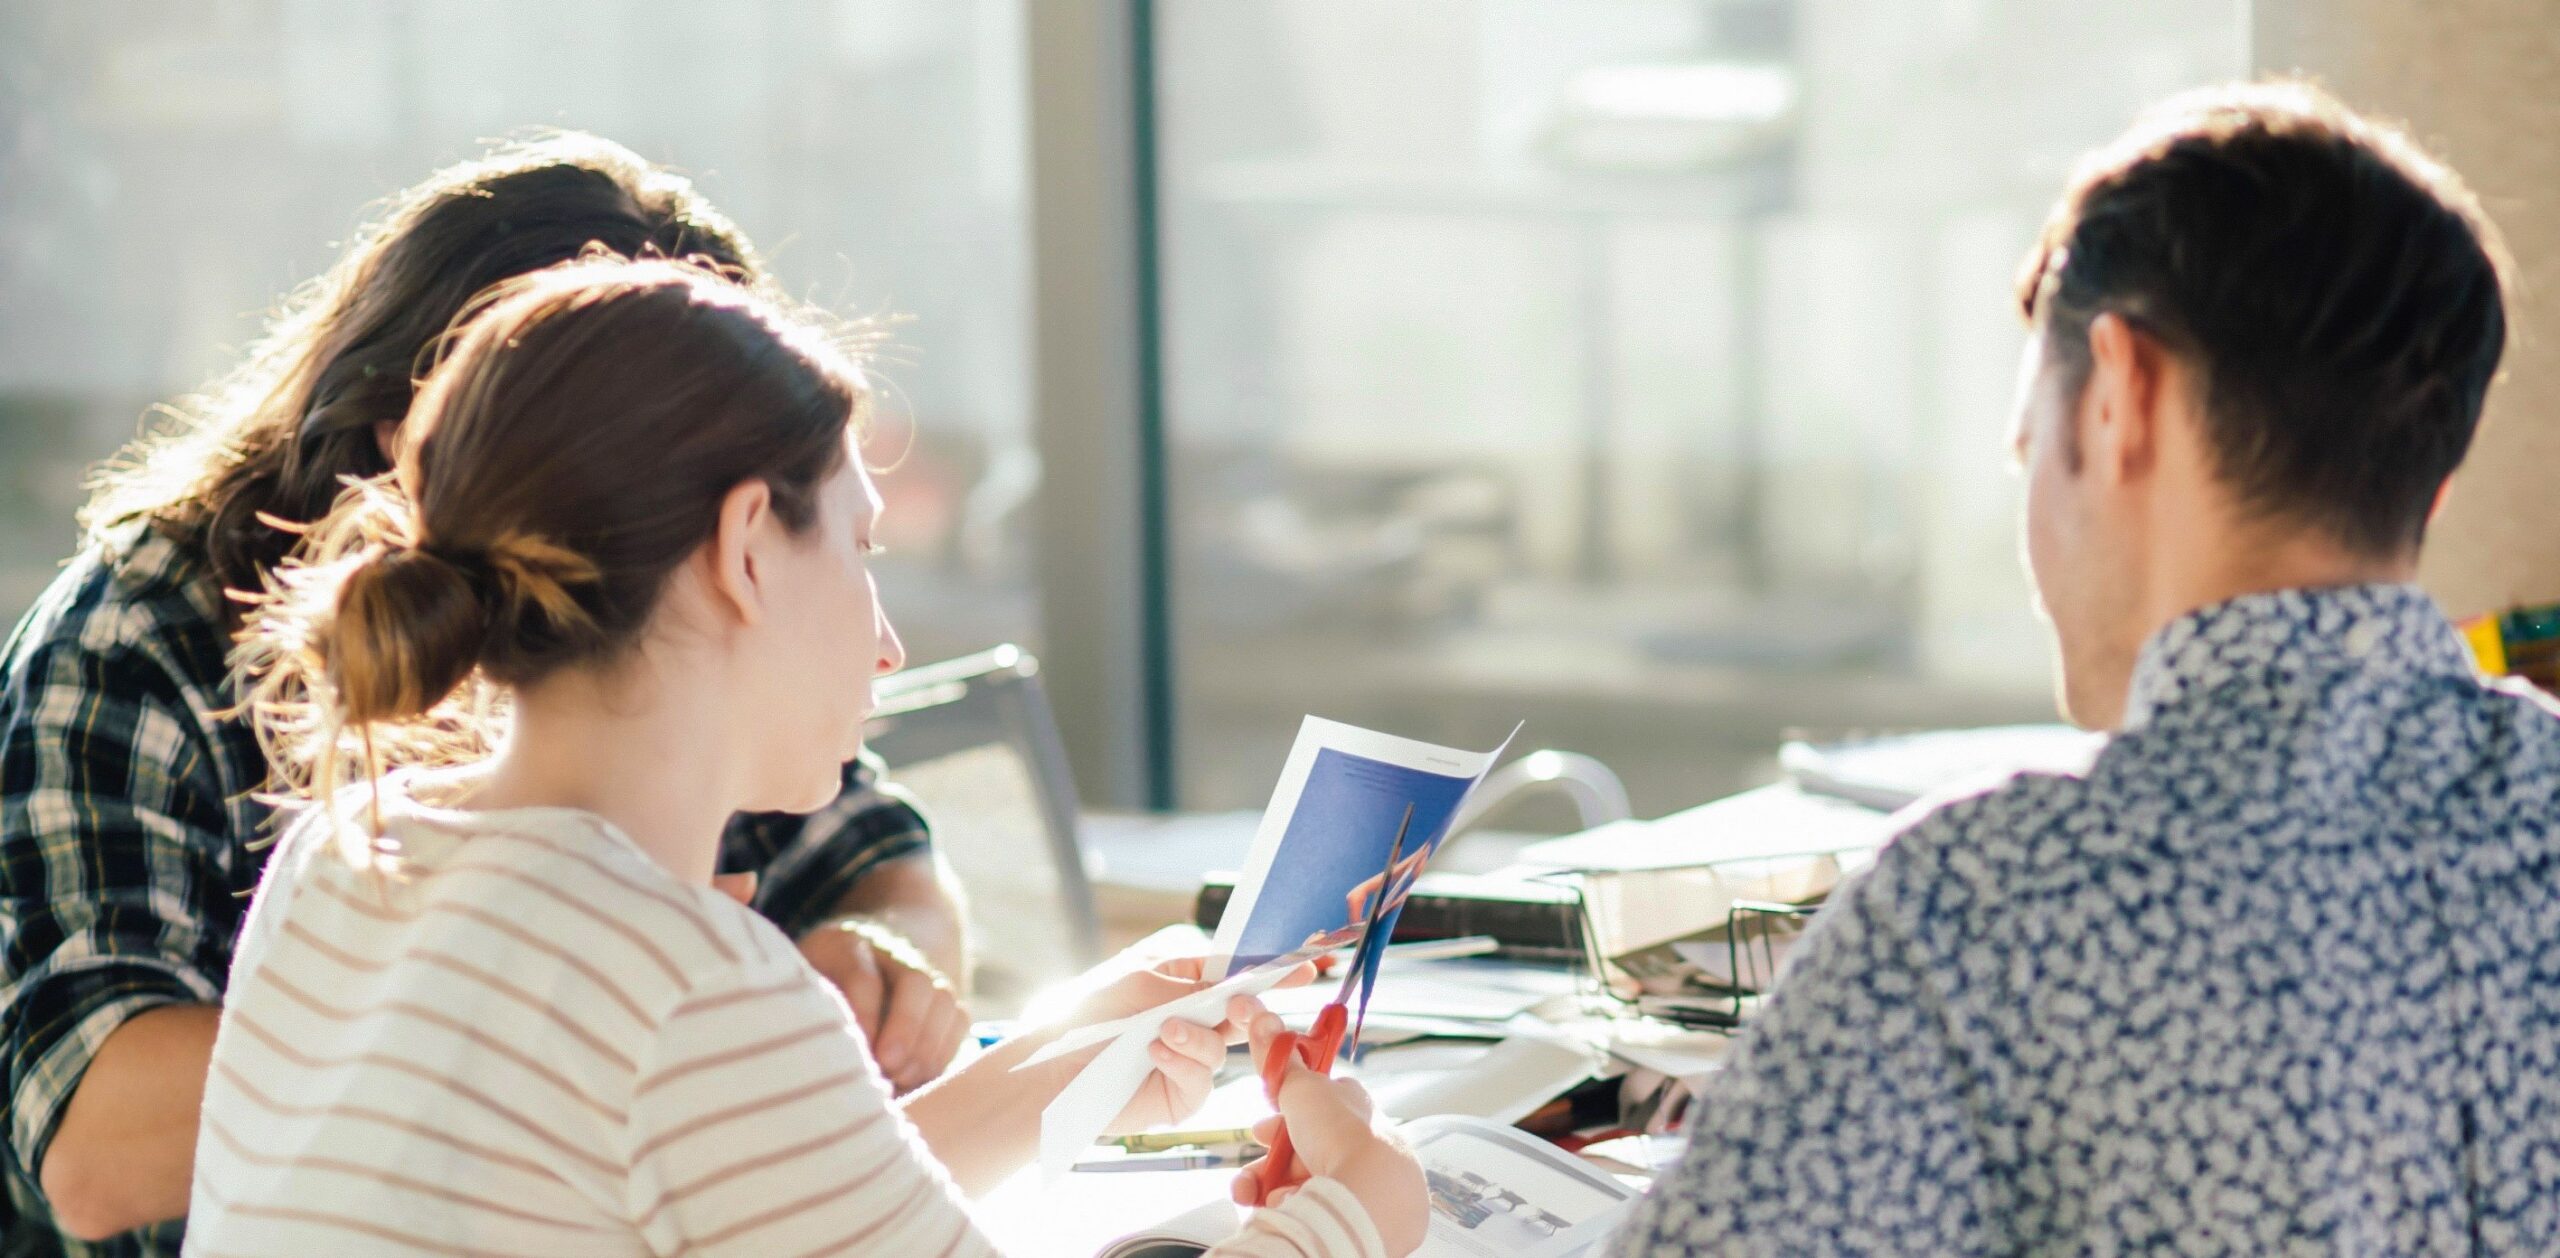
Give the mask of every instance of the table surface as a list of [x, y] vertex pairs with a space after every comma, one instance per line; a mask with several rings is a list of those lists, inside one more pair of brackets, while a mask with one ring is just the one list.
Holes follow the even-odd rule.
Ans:
[[973, 1215], [999, 1252], [1017, 1258], [1089, 1258], [1112, 1240], [1163, 1221], [1209, 1201], [1224, 1199], [1235, 1171], [1226, 1169], [1113, 1173], [1069, 1173], [1053, 1185], [1042, 1185], [1036, 1165], [1020, 1172], [973, 1206]]
[[[1089, 1258], [1110, 1242], [1226, 1196], [1233, 1169], [1115, 1173], [1071, 1173], [1045, 1185], [1036, 1166], [1024, 1169], [972, 1206], [973, 1216], [1001, 1253], [1029, 1257]], [[1115, 946], [1172, 920], [1187, 920], [1204, 872], [1236, 869], [1249, 850], [1260, 819], [1258, 812], [1159, 815], [1092, 813], [1083, 818], [1083, 835], [1107, 929]], [[1473, 872], [1508, 866], [1540, 836], [1490, 831], [1467, 836], [1438, 866]], [[1240, 1125], [1268, 1110], [1250, 1080], [1220, 1087], [1210, 1106], [1185, 1127]], [[1667, 1046], [1658, 1069], [1685, 1074], [1699, 1065]]]

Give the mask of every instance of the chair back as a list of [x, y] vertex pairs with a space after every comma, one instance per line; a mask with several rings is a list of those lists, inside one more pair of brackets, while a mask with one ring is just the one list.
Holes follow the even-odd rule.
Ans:
[[914, 798], [933, 823], [937, 849], [957, 873], [967, 902], [973, 961], [973, 1012], [982, 1017], [1010, 1017], [1040, 986], [1081, 972], [1100, 959], [1101, 930], [1077, 829], [1078, 796], [1034, 656], [1005, 644], [978, 654], [901, 671], [879, 681], [866, 741], [889, 764], [889, 777]]

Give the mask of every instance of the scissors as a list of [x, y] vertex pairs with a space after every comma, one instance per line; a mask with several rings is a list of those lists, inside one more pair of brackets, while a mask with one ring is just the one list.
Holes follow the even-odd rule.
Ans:
[[[1266, 1094], [1276, 1108], [1288, 1061], [1293, 1055], [1317, 1073], [1329, 1075], [1350, 1021], [1348, 1004], [1369, 968], [1369, 961], [1383, 943], [1381, 926], [1397, 893], [1397, 872], [1415, 807], [1408, 803], [1392, 845], [1376, 893], [1369, 906], [1365, 927], [1336, 996], [1322, 1007], [1308, 1033], [1285, 1031], [1275, 1036], [1261, 1072]], [[1295, 1149], [1284, 1124], [1269, 1145], [1270, 1166], [1282, 1177], [1288, 1179]], [[1362, 1012], [1365, 1016], [1366, 995], [1363, 991]]]

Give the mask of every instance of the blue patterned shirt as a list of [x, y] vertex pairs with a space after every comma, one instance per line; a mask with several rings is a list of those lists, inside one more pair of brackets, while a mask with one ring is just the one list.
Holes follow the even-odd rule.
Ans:
[[2148, 643], [2135, 670], [2125, 724], [2082, 776], [2029, 774], [1922, 814], [1821, 915], [1699, 1109], [1690, 1150], [1620, 1231], [1619, 1254], [2560, 1254], [2560, 721], [2527, 694], [2480, 681], [2455, 633], [2425, 595], [2407, 586], [2363, 586], [2249, 596], [2180, 618]]

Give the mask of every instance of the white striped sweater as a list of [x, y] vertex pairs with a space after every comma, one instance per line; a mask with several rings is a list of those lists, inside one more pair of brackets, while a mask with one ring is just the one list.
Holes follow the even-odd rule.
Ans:
[[[397, 775], [384, 785], [384, 832], [400, 853], [400, 872], [387, 876], [343, 860], [319, 815], [302, 817], [269, 865], [239, 946], [203, 1109], [186, 1252], [223, 1258], [287, 1254], [696, 1255], [977, 1255], [991, 1252], [960, 1195], [894, 1104], [844, 1003], [770, 923], [713, 890], [679, 883], [600, 817], [564, 808], [462, 813], [438, 806], [450, 783], [427, 775]], [[1222, 1257], [1381, 1253], [1375, 1229], [1341, 1186], [1321, 1180], [1214, 1251]]]

